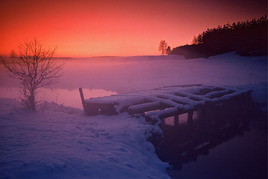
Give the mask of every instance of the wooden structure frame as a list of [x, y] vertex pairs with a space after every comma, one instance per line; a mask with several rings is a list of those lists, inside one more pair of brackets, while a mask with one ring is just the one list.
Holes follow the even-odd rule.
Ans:
[[155, 121], [169, 117], [174, 115], [174, 123], [177, 123], [179, 114], [188, 113], [188, 122], [191, 122], [193, 115], [193, 111], [203, 108], [210, 105], [219, 105], [222, 103], [231, 99], [238, 98], [250, 97], [250, 90], [246, 90], [237, 88], [227, 87], [205, 86], [198, 84], [196, 85], [185, 85], [165, 87], [152, 90], [142, 91], [130, 93], [114, 95], [110, 96], [104, 97], [93, 98], [85, 100], [83, 95], [82, 88], [79, 88], [81, 98], [84, 110], [86, 115], [92, 116], [97, 115], [114, 115], [125, 112], [129, 113], [131, 115], [141, 115], [145, 117], [148, 121]]

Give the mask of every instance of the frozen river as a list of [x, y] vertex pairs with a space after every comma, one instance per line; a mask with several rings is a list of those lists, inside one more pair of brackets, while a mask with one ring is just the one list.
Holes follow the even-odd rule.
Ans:
[[[264, 88], [267, 82], [266, 75], [267, 66], [265, 57], [241, 57], [231, 53], [219, 56], [203, 59], [196, 59], [186, 60], [181, 56], [160, 56], [114, 57], [101, 57], [77, 59], [76, 58], [64, 59], [57, 59], [59, 63], [64, 64], [62, 78], [50, 89], [43, 89], [37, 94], [37, 99], [41, 101], [53, 101], [59, 104], [80, 108], [82, 107], [78, 91], [79, 86], [83, 88], [85, 98], [104, 96], [121, 93], [132, 92], [142, 90], [152, 89], [160, 87], [176, 85], [194, 84], [215, 85], [219, 86], [223, 85], [234, 86], [245, 86], [253, 89], [257, 87]], [[19, 82], [9, 78], [6, 72], [1, 64], [0, 69], [0, 98], [19, 98]]]

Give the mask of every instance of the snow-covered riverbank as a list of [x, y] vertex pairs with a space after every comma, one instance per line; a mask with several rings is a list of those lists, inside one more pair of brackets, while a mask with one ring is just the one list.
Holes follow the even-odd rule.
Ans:
[[[169, 178], [165, 169], [169, 164], [160, 161], [154, 151], [153, 145], [146, 140], [151, 131], [158, 128], [148, 124], [141, 118], [134, 118], [126, 114], [114, 116], [99, 116], [89, 117], [84, 115], [82, 110], [53, 103], [44, 103], [39, 106], [38, 112], [33, 113], [22, 108], [16, 100], [4, 97], [14, 97], [14, 94], [8, 96], [10, 88], [19, 87], [11, 80], [7, 80], [7, 75], [1, 71], [0, 82], [2, 87], [0, 105], [0, 178], [132, 178]], [[107, 91], [120, 93], [144, 90], [173, 85], [196, 84], [239, 87], [252, 90], [252, 99], [260, 109], [267, 112], [267, 57], [241, 57], [231, 53], [206, 59], [198, 59], [186, 60], [179, 56], [137, 57], [106, 57], [106, 59], [83, 59], [66, 61], [64, 74], [60, 83], [55, 87], [59, 89], [73, 90], [79, 87], [90, 89], [103, 89]], [[58, 94], [57, 98], [49, 100], [70, 106], [72, 100], [64, 100], [70, 94], [64, 93], [64, 95]], [[80, 98], [77, 90], [76, 96], [71, 99], [76, 99], [79, 106]], [[85, 94], [86, 98], [91, 96]]]
[[47, 103], [42, 106], [42, 111], [34, 113], [20, 108], [16, 101], [9, 99], [0, 99], [0, 131], [1, 151], [0, 178], [84, 178], [169, 178], [164, 169], [169, 165], [160, 161], [154, 151], [154, 146], [145, 139], [153, 128], [142, 119], [132, 118], [128, 115], [124, 114], [117, 116], [102, 116], [88, 117], [84, 115], [82, 110], [70, 108], [51, 103]]

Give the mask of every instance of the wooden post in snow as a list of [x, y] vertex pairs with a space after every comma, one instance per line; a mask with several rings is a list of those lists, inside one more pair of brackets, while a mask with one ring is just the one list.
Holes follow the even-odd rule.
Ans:
[[85, 112], [85, 102], [83, 93], [82, 88], [79, 88], [80, 95], [83, 107], [83, 108]]

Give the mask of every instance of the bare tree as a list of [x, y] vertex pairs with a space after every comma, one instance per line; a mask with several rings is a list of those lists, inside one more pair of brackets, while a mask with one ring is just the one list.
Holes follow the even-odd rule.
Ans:
[[34, 39], [33, 41], [25, 42], [19, 45], [19, 56], [12, 57], [9, 61], [2, 59], [1, 61], [5, 67], [8, 71], [11, 77], [19, 80], [21, 84], [21, 90], [23, 97], [21, 101], [26, 107], [36, 112], [36, 104], [39, 102], [36, 99], [37, 89], [44, 87], [49, 87], [56, 82], [61, 75], [62, 65], [58, 65], [53, 57], [56, 49], [52, 49], [54, 50], [44, 48], [38, 40]]
[[159, 46], [159, 51], [161, 51], [161, 53], [163, 56], [166, 52], [167, 46], [167, 42], [166, 44], [165, 40], [161, 40]]
[[169, 45], [166, 50], [166, 54], [170, 54], [171, 53], [171, 49]]

